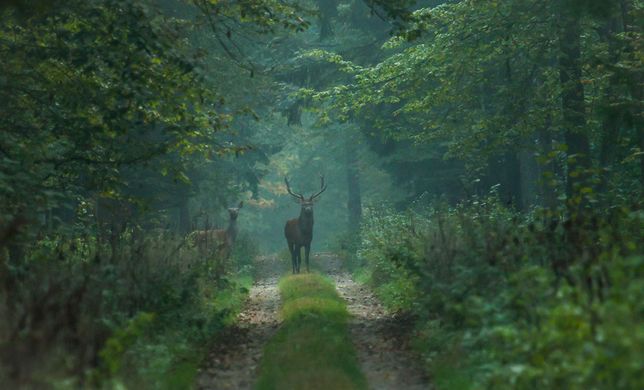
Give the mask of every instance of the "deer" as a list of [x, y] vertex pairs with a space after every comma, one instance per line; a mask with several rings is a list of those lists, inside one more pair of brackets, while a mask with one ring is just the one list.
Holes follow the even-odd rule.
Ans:
[[237, 207], [232, 207], [227, 209], [229, 216], [229, 223], [226, 229], [202, 230], [193, 232], [191, 236], [194, 244], [203, 249], [208, 247], [209, 243], [215, 244], [218, 251], [221, 255], [222, 258], [226, 259], [230, 256], [231, 250], [235, 242], [238, 233], [237, 220], [240, 210], [243, 206], [243, 201], [240, 201]]
[[300, 194], [292, 191], [287, 177], [285, 183], [289, 194], [294, 197], [295, 201], [301, 205], [301, 209], [299, 217], [287, 221], [284, 230], [289, 250], [291, 254], [293, 274], [300, 273], [301, 255], [301, 248], [304, 247], [305, 251], [305, 257], [306, 271], [309, 272], [309, 260], [310, 248], [313, 236], [313, 226], [314, 222], [313, 207], [317, 197], [323, 193], [327, 187], [324, 180], [324, 176], [321, 176], [321, 190], [307, 198]]

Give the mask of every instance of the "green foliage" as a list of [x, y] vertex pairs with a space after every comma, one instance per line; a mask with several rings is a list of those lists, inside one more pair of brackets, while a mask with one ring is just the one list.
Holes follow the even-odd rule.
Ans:
[[[346, 74], [321, 87], [304, 86], [301, 91], [302, 98], [315, 102], [325, 123], [337, 121], [364, 122], [363, 132], [371, 137], [374, 148], [385, 158], [399, 160], [389, 168], [403, 184], [415, 189], [415, 196], [427, 192], [456, 198], [485, 191], [492, 185], [500, 183], [504, 197], [525, 209], [535, 202], [551, 207], [556, 197], [577, 207], [584, 200], [572, 197], [573, 189], [590, 191], [600, 187], [633, 199], [640, 197], [642, 172], [642, 159], [625, 158], [634, 151], [641, 152], [641, 117], [642, 95], [635, 85], [640, 85], [641, 53], [641, 1], [625, 1], [618, 7], [616, 2], [578, 1], [545, 2], [541, 1], [464, 1], [419, 2], [417, 10], [404, 14], [405, 27], [365, 61], [364, 56], [353, 56], [351, 50], [311, 49], [303, 57], [315, 60]], [[552, 164], [537, 166], [535, 159], [562, 149]], [[446, 175], [448, 180], [436, 180], [437, 175]], [[449, 159], [451, 164], [440, 163], [441, 158]]]
[[184, 161], [183, 156], [198, 152], [207, 152], [212, 146], [206, 141], [225, 126], [226, 116], [216, 112], [217, 97], [203, 85], [197, 62], [187, 59], [191, 51], [179, 39], [180, 30], [176, 22], [168, 19], [144, 2], [111, 1], [72, 1], [52, 7], [51, 12], [24, 17], [8, 9], [1, 10], [0, 51], [12, 54], [1, 65], [0, 126], [4, 135], [0, 145], [2, 151], [0, 189], [4, 200], [2, 213], [7, 215], [28, 214], [56, 205], [62, 196], [73, 197], [73, 189], [96, 190], [111, 196], [124, 186], [124, 166], [155, 160], [160, 172], [177, 180], [187, 180], [180, 165], [157, 157], [173, 153], [178, 161]]
[[414, 300], [414, 275], [397, 266], [397, 261], [405, 261], [414, 256], [415, 249], [407, 245], [411, 242], [406, 238], [410, 228], [408, 216], [386, 213], [384, 208], [380, 209], [375, 208], [368, 210], [362, 234], [362, 239], [356, 256], [369, 264], [369, 283], [373, 284], [385, 303], [390, 307], [396, 310], [407, 310], [412, 307]]
[[[12, 383], [19, 382], [42, 385], [66, 382], [139, 386], [154, 388], [180, 382], [183, 389], [190, 386], [205, 349], [205, 343], [215, 337], [221, 329], [232, 322], [243, 303], [251, 283], [251, 262], [243, 256], [254, 256], [253, 245], [240, 241], [225, 275], [218, 275], [217, 258], [203, 258], [197, 250], [170, 236], [133, 238], [129, 231], [119, 246], [118, 255], [111, 261], [100, 257], [96, 242], [62, 237], [47, 237], [26, 254], [27, 260], [19, 266], [9, 269], [2, 282], [11, 290], [3, 290], [0, 308], [5, 315], [0, 322], [0, 327], [6, 331], [0, 341], [0, 363], [3, 382]], [[24, 323], [30, 323], [30, 332], [24, 332]]]
[[538, 210], [524, 216], [501, 206], [493, 194], [452, 208], [440, 207], [400, 214], [390, 211], [370, 214], [363, 228], [362, 243], [358, 254], [368, 271], [368, 281], [391, 309], [410, 311], [417, 318], [416, 345], [423, 354], [439, 388], [637, 388], [642, 386], [640, 372], [643, 368], [638, 357], [644, 347], [641, 318], [644, 281], [641, 242], [642, 212], [618, 209], [564, 221], [552, 219]]
[[[245, 23], [250, 25], [262, 32], [273, 32], [277, 29], [285, 29], [300, 32], [305, 30], [309, 27], [310, 23], [300, 17], [304, 10], [300, 2], [290, 0], [286, 1], [270, 0], [244, 0], [242, 1], [212, 1], [206, 2], [194, 1], [195, 5], [203, 12], [208, 15], [210, 21], [213, 25], [214, 30], [220, 28], [217, 22], [235, 20], [241, 23]], [[230, 27], [225, 25], [230, 31]]]
[[256, 386], [260, 389], [330, 389], [359, 389], [366, 388], [366, 382], [357, 363], [355, 352], [348, 337], [346, 325], [348, 314], [344, 301], [339, 297], [332, 282], [316, 274], [288, 276], [282, 279], [279, 284], [282, 301], [281, 315], [284, 321], [278, 333], [271, 339], [265, 348], [260, 370], [260, 378]]
[[492, 386], [496, 384], [508, 384], [524, 388], [547, 386], [574, 388], [637, 388], [643, 384], [639, 374], [642, 368], [637, 358], [642, 352], [644, 340], [637, 312], [641, 311], [642, 267], [642, 256], [618, 260], [613, 266], [621, 273], [625, 268], [631, 272], [628, 277], [610, 278], [617, 283], [621, 283], [628, 295], [614, 289], [609, 291], [603, 302], [588, 304], [580, 292], [568, 287], [560, 289], [554, 297], [542, 303], [539, 315], [540, 329], [524, 326], [515, 328], [507, 325], [498, 325], [491, 330], [490, 335], [496, 343], [493, 356], [500, 361], [508, 362], [490, 375], [489, 382]]
[[125, 352], [132, 347], [137, 338], [141, 337], [154, 320], [154, 314], [142, 312], [132, 319], [128, 321], [124, 328], [117, 330], [105, 343], [105, 347], [99, 352], [99, 356], [105, 367], [108, 377], [117, 374], [121, 369], [122, 359]]
[[247, 274], [251, 274], [254, 259], [260, 254], [257, 242], [254, 241], [251, 236], [246, 233], [242, 232], [237, 238], [231, 252], [231, 261], [234, 266], [234, 271], [238, 273]]
[[[215, 213], [241, 192], [244, 180], [226, 156], [246, 150], [226, 129], [242, 108], [234, 103], [224, 109], [225, 98], [240, 97], [217, 80], [230, 78], [228, 73], [213, 70], [201, 45], [216, 36], [206, 34], [196, 21], [193, 1], [77, 0], [65, 2], [38, 2], [30, 7], [23, 0], [0, 6], [0, 133], [0, 382], [33, 386], [189, 387], [203, 353], [203, 345], [234, 318], [249, 288], [256, 245], [242, 235], [228, 261], [201, 254], [172, 232], [185, 233], [196, 226], [193, 210], [199, 207], [203, 213]], [[279, 1], [238, 2], [206, 2], [249, 28], [265, 30], [281, 24], [307, 26], [294, 14], [296, 8]], [[230, 67], [231, 62], [219, 61], [219, 69]], [[224, 59], [221, 48], [209, 52]]]

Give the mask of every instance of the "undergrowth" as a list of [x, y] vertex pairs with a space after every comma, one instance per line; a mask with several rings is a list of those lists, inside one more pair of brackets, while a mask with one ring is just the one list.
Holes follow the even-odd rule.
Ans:
[[390, 210], [370, 210], [364, 223], [357, 255], [349, 258], [348, 264], [373, 288], [390, 309], [412, 313], [416, 319], [415, 346], [422, 354], [435, 384], [439, 389], [514, 388], [631, 389], [644, 387], [642, 355], [644, 351], [644, 259], [641, 242], [644, 213], [638, 208], [617, 208], [565, 218], [537, 210], [524, 215], [508, 209], [491, 196], [454, 207], [445, 206], [401, 213]]
[[348, 313], [344, 302], [338, 295], [332, 282], [317, 274], [304, 274], [284, 277], [279, 284], [282, 302], [281, 315], [284, 321], [281, 328], [265, 347], [257, 389], [366, 389], [366, 381], [359, 369], [356, 355], [348, 336], [347, 323]]
[[188, 245], [183, 239], [169, 235], [141, 235], [130, 231], [124, 233], [112, 254], [92, 238], [52, 236], [43, 238], [25, 254], [25, 260], [19, 265], [6, 262], [8, 266], [0, 275], [0, 383], [16, 388], [115, 388], [172, 389], [191, 388], [199, 365], [205, 354], [204, 346], [234, 319], [244, 300], [252, 281], [251, 264], [256, 251], [252, 242], [243, 238], [239, 239], [231, 257], [227, 261]]

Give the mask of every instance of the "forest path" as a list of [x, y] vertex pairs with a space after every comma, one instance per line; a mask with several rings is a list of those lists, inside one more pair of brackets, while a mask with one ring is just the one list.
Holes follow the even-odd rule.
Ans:
[[337, 256], [331, 253], [320, 253], [314, 258], [317, 265], [333, 280], [340, 295], [347, 302], [347, 308], [351, 316], [349, 323], [349, 332], [357, 353], [361, 369], [367, 379], [370, 389], [379, 390], [396, 390], [400, 389], [411, 390], [432, 388], [429, 380], [425, 375], [419, 363], [418, 356], [412, 352], [409, 343], [409, 334], [412, 325], [410, 321], [388, 312], [382, 304], [369, 288], [354, 281], [349, 273], [341, 269], [341, 261]]
[[279, 293], [277, 285], [279, 278], [283, 272], [284, 266], [277, 263], [275, 256], [260, 256], [255, 263], [258, 277], [250, 290], [248, 299], [238, 317], [237, 324], [226, 331], [212, 347], [197, 379], [196, 388], [201, 389], [252, 389], [258, 374], [258, 367], [262, 354], [264, 346], [277, 330], [278, 326]]
[[[388, 312], [368, 288], [355, 282], [349, 273], [341, 269], [341, 259], [331, 253], [316, 253], [311, 258], [312, 265], [333, 280], [340, 295], [346, 302], [350, 314], [349, 331], [357, 353], [361, 369], [367, 379], [370, 389], [380, 390], [417, 389], [432, 388], [418, 363], [418, 357], [410, 351], [408, 341], [410, 322]], [[276, 332], [280, 322], [278, 314], [280, 302], [277, 284], [280, 276], [284, 274], [285, 265], [279, 263], [275, 256], [261, 256], [256, 263], [258, 278], [250, 290], [248, 300], [238, 318], [238, 323], [227, 331], [212, 348], [197, 380], [197, 389], [252, 389], [258, 376], [258, 367], [264, 346]]]

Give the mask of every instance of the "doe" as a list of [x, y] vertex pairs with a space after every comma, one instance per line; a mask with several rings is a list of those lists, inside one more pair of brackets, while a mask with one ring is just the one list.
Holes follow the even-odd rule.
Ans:
[[237, 207], [228, 208], [229, 218], [229, 222], [226, 229], [205, 230], [195, 231], [192, 235], [195, 243], [199, 248], [208, 250], [209, 244], [213, 244], [221, 257], [225, 259], [229, 257], [238, 233], [237, 220], [240, 210], [243, 206], [243, 201], [240, 201]]

